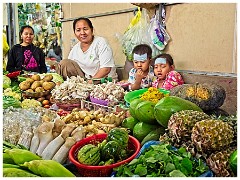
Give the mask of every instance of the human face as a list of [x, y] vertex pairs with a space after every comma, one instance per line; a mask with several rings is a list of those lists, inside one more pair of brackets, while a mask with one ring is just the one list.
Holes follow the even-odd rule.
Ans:
[[139, 69], [143, 71], [143, 72], [147, 72], [149, 69], [150, 59], [148, 59], [144, 61], [138, 61], [134, 60], [133, 62], [134, 66], [135, 69], [139, 70]]
[[22, 36], [21, 34], [22, 41], [23, 39], [23, 44], [26, 45], [27, 45], [31, 44], [34, 38], [34, 34], [32, 29], [30, 28], [25, 28], [23, 31]]
[[170, 67], [169, 63], [163, 64], [158, 63], [160, 64], [155, 64], [154, 67], [154, 73], [158, 78], [160, 80], [164, 80], [166, 77], [167, 73], [168, 73], [174, 69], [175, 68], [171, 65]]
[[81, 20], [77, 22], [75, 26], [75, 30], [74, 32], [77, 39], [82, 43], [91, 43], [93, 38], [93, 32], [91, 28], [90, 28], [88, 24], [85, 20]]

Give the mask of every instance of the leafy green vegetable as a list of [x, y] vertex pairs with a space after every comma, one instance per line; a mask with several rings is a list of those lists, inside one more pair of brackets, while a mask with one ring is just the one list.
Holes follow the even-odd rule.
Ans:
[[11, 79], [5, 75], [3, 75], [3, 89], [6, 89], [10, 87], [11, 85]]
[[199, 176], [208, 170], [208, 166], [205, 165], [201, 159], [196, 159], [188, 152], [187, 152], [185, 148], [175, 149], [169, 145], [163, 143], [156, 145], [152, 145], [148, 148], [144, 150], [140, 156], [136, 159], [132, 160], [129, 164], [125, 164], [114, 169], [116, 172], [116, 177], [131, 177], [135, 176], [146, 177], [197, 177]]

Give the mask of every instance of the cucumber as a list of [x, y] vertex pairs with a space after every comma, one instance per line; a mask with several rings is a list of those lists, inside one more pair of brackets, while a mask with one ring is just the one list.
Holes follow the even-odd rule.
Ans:
[[161, 134], [162, 136], [165, 132], [165, 128], [164, 127], [160, 127], [158, 128], [154, 130], [153, 130], [147, 134], [141, 142], [141, 146], [142, 146], [147, 142], [153, 140], [159, 140]]

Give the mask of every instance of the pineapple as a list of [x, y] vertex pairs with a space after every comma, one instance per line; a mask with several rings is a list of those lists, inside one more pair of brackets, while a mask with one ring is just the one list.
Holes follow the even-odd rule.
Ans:
[[229, 160], [229, 158], [231, 154], [236, 148], [229, 148], [229, 149], [221, 151], [217, 151], [213, 153], [207, 158], [206, 162], [210, 169], [214, 172], [217, 177], [230, 177], [235, 176], [230, 167]]
[[198, 151], [202, 151], [207, 153], [212, 152], [218, 150], [222, 150], [222, 148], [227, 148], [233, 141], [234, 132], [232, 128], [228, 123], [224, 122], [221, 120], [215, 120], [210, 119], [206, 120], [203, 120], [196, 123], [193, 128], [191, 138], [193, 143], [196, 147]]
[[192, 110], [183, 110], [173, 114], [170, 118], [168, 124], [169, 136], [177, 141], [177, 142], [190, 140], [191, 138], [192, 129], [196, 122], [206, 119], [210, 118], [209, 117], [206, 113]]

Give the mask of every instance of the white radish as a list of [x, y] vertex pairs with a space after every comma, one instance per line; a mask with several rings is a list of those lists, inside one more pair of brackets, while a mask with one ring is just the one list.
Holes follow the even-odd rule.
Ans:
[[60, 164], [64, 164], [68, 157], [68, 154], [70, 149], [76, 142], [76, 140], [72, 137], [67, 137], [65, 142], [60, 148], [57, 152], [52, 159], [53, 160], [54, 160], [60, 163]]
[[44, 122], [37, 128], [38, 132], [39, 138], [40, 141], [39, 146], [36, 153], [36, 155], [37, 153], [40, 157], [42, 153], [45, 148], [53, 139], [52, 130], [54, 126], [54, 122]]
[[33, 131], [34, 134], [31, 141], [30, 150], [32, 152], [35, 154], [36, 154], [36, 152], [39, 146], [40, 141], [38, 133], [38, 129], [36, 127]]
[[61, 135], [61, 134], [58, 136], [49, 143], [43, 151], [41, 155], [43, 159], [47, 160], [51, 160], [56, 153], [59, 149], [64, 143], [65, 141]]

